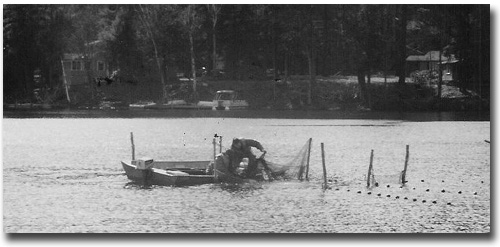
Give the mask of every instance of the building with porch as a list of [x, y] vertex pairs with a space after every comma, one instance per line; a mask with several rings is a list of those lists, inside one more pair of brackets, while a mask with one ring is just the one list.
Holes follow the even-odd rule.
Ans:
[[86, 45], [86, 51], [84, 54], [80, 53], [65, 53], [62, 60], [63, 70], [63, 76], [66, 82], [69, 87], [76, 85], [89, 85], [97, 80], [97, 78], [102, 78], [109, 77], [110, 74], [109, 69], [109, 64], [106, 59], [103, 51], [99, 47], [100, 41], [94, 41]]
[[443, 80], [446, 81], [456, 80], [456, 75], [457, 71], [456, 68], [456, 64], [460, 61], [455, 58], [455, 55], [446, 56], [441, 51], [441, 59], [439, 51], [430, 51], [423, 55], [411, 55], [406, 58], [406, 74], [409, 75], [414, 71], [429, 70], [435, 70], [437, 71], [441, 68], [443, 71]]

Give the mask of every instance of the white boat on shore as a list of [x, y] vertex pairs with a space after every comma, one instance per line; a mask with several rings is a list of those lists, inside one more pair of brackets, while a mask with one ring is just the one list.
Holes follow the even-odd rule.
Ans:
[[249, 105], [245, 100], [238, 99], [238, 95], [235, 91], [231, 90], [219, 90], [221, 91], [217, 91], [213, 101], [212, 110], [237, 110], [246, 109], [250, 106]]
[[148, 106], [154, 105], [157, 104], [151, 101], [139, 101], [139, 102], [131, 104], [129, 106], [130, 109], [143, 109], [147, 107]]
[[197, 103], [187, 103], [186, 101], [182, 100], [174, 100], [170, 101], [167, 101], [169, 102], [163, 104], [157, 103], [150, 104], [143, 107], [145, 109], [212, 109], [212, 102], [210, 101], [200, 101]]

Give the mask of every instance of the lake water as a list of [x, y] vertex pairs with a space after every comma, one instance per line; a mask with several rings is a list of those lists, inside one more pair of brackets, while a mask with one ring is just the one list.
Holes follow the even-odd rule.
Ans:
[[[489, 233], [491, 224], [490, 151], [490, 126], [489, 117], [468, 115], [470, 121], [452, 121], [468, 119], [464, 114], [406, 114], [378, 115], [374, 113], [359, 115], [332, 113], [279, 113], [261, 112], [245, 117], [239, 113], [214, 113], [210, 111], [155, 113], [139, 111], [108, 112], [98, 111], [41, 112], [5, 112], [2, 123], [3, 159], [3, 226], [6, 233], [252, 233], [270, 232], [283, 233]], [[134, 133], [136, 155], [168, 160], [210, 160], [213, 154], [212, 139], [215, 134], [223, 136], [223, 146], [228, 147], [233, 136], [258, 139], [268, 151], [267, 160], [279, 162], [288, 161], [309, 139], [313, 139], [309, 182], [285, 181], [255, 183], [240, 185], [211, 184], [188, 187], [170, 187], [154, 186], [147, 190], [129, 182], [119, 161], [131, 159], [130, 131]], [[365, 177], [369, 166], [370, 151], [374, 150], [374, 169], [376, 174], [393, 174], [403, 170], [406, 144], [410, 146], [407, 185], [402, 188], [397, 184], [386, 184], [370, 189], [366, 188]], [[330, 189], [322, 190], [323, 179], [320, 143], [324, 143], [327, 173]]]

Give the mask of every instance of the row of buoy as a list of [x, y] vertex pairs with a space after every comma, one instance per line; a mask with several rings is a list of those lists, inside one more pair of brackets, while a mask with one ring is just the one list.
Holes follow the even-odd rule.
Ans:
[[[433, 204], [437, 204], [437, 200], [432, 200], [431, 203]], [[417, 202], [419, 200], [415, 198], [412, 199], [413, 202]], [[424, 199], [420, 202], [424, 203], [427, 203], [427, 200]], [[362, 192], [363, 191], [359, 190], [358, 189], [357, 194], [361, 194]], [[391, 195], [389, 194], [386, 195], [387, 198], [391, 198]], [[404, 197], [403, 200], [409, 200], [409, 198], [408, 197]], [[373, 193], [370, 191], [368, 191], [367, 194], [370, 195]], [[382, 193], [377, 193], [377, 196], [382, 196]], [[399, 199], [401, 198], [400, 196], [396, 196], [395, 199]], [[452, 203], [450, 202], [448, 202], [447, 205], [452, 205]], [[337, 188], [334, 190], [338, 191], [341, 189]], [[476, 195], [479, 193], [475, 192], [472, 194]], [[347, 192], [349, 192], [352, 190], [348, 189], [347, 188]], [[462, 194], [462, 191], [459, 191], [458, 194]], [[445, 192], [444, 188], [441, 192]], [[429, 189], [426, 190], [429, 191]]]
[[[441, 192], [444, 193], [447, 191], [444, 189], [442, 189]], [[429, 192], [430, 192], [430, 189], [427, 189], [424, 191]], [[458, 194], [462, 194], [462, 191], [458, 191]], [[390, 185], [385, 186], [388, 188], [390, 188]], [[474, 192], [474, 195], [477, 195], [477, 192]], [[416, 190], [416, 188], [414, 187], [411, 189]], [[399, 186], [399, 188], [403, 188], [403, 186]]]
[[[444, 189], [442, 189], [441, 192], [444, 193], [447, 191]], [[462, 194], [463, 193], [462, 191], [458, 191], [458, 194]], [[427, 189], [424, 191], [429, 192], [430, 192], [430, 189]], [[359, 194], [362, 192], [359, 190], [356, 192]], [[475, 195], [478, 195], [478, 193], [476, 192], [472, 193]], [[338, 191], [341, 189], [337, 188], [334, 190]], [[347, 192], [350, 192], [350, 189], [347, 189]], [[414, 188], [413, 186], [413, 190], [416, 190], [415, 186]], [[371, 193], [372, 192], [368, 192], [369, 196]]]
[[[426, 181], [422, 179], [421, 182], [425, 182]], [[484, 184], [484, 181], [479, 181], [483, 184]], [[446, 180], [442, 180], [442, 183], [446, 182], [444, 181]], [[461, 180], [462, 183], [465, 181]]]
[[[433, 200], [432, 202], [433, 204], [437, 204], [437, 200]], [[422, 203], [426, 203], [428, 201], [424, 199], [423, 201], [422, 199]], [[414, 202], [418, 201], [418, 199], [414, 198], [413, 201]], [[396, 196], [395, 199], [400, 199], [400, 196]], [[410, 199], [407, 197], [402, 198], [405, 200], [406, 200]], [[390, 195], [386, 195], [387, 198], [389, 198], [392, 196]], [[377, 196], [381, 196], [381, 193], [378, 193]], [[371, 194], [371, 192], [368, 192], [368, 194]], [[448, 205], [451, 205], [451, 203], [448, 203]], [[362, 191], [357, 192], [359, 193]]]
[[[379, 183], [376, 182], [374, 185], [375, 187], [379, 187]], [[388, 188], [392, 187], [388, 184], [388, 185], [385, 186]], [[399, 188], [403, 188], [402, 184], [400, 187], [399, 185]], [[484, 184], [484, 181], [481, 181], [482, 184]], [[421, 180], [421, 182], [423, 182], [426, 180]], [[444, 181], [445, 180], [441, 181], [444, 182]], [[415, 188], [412, 189], [415, 190]], [[429, 190], [428, 188], [427, 190]]]

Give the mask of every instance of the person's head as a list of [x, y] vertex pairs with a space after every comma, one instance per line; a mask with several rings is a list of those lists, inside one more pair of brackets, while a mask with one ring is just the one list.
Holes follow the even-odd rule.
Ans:
[[236, 149], [240, 149], [242, 148], [242, 144], [241, 140], [237, 138], [233, 138], [232, 144], [232, 148]]

